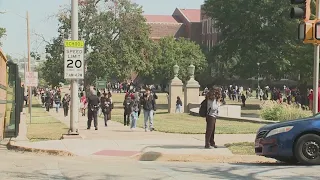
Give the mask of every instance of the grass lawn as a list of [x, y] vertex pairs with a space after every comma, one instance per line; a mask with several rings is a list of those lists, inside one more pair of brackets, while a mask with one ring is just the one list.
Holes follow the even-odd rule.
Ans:
[[68, 132], [68, 127], [64, 124], [55, 118], [51, 116], [41, 107], [39, 107], [39, 104], [35, 104], [33, 108], [32, 109], [32, 121], [30, 125], [29, 115], [26, 120], [28, 125], [27, 136], [30, 141], [34, 141], [53, 140], [58, 140], [61, 138], [62, 134], [64, 134]]
[[233, 154], [242, 155], [255, 155], [254, 143], [252, 142], [240, 142], [242, 143], [238, 143], [226, 144], [225, 145]]
[[[166, 95], [164, 94], [157, 94], [159, 98], [157, 101], [157, 105], [158, 109], [155, 115], [154, 120], [154, 126], [157, 131], [169, 133], [194, 134], [204, 134], [206, 126], [206, 122], [204, 118], [192, 116], [188, 114], [169, 114], [167, 108], [168, 107]], [[216, 134], [248, 134], [255, 133], [263, 124], [252, 123], [248, 122], [244, 122], [230, 121], [222, 119], [218, 119], [216, 125]], [[114, 93], [112, 99], [115, 104], [115, 108], [112, 112], [112, 120], [118, 122], [123, 123], [123, 112], [122, 103], [124, 99], [124, 94], [118, 94]], [[143, 128], [143, 114], [141, 114], [138, 123], [138, 127]]]

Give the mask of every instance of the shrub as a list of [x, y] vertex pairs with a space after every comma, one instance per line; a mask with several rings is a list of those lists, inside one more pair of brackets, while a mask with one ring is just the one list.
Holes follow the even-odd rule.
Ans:
[[302, 108], [297, 107], [297, 105], [279, 104], [278, 102], [272, 101], [265, 101], [264, 103], [259, 106], [261, 106], [260, 115], [262, 119], [278, 121], [284, 121], [297, 119], [302, 118], [309, 117], [313, 114], [311, 112], [307, 110], [303, 110]]

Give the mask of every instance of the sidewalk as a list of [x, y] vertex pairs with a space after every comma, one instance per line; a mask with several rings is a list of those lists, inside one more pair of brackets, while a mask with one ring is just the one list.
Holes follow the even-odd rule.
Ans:
[[[224, 144], [238, 142], [254, 142], [255, 134], [217, 134], [215, 139], [219, 148], [215, 149], [204, 149], [204, 134], [196, 135], [172, 134], [157, 132], [144, 132], [144, 129], [138, 128], [132, 132], [128, 127], [116, 122], [108, 121], [108, 127], [104, 127], [104, 123], [102, 118], [99, 118], [99, 130], [95, 131], [93, 127], [92, 129], [87, 131], [86, 126], [87, 121], [86, 117], [79, 116], [79, 132], [82, 138], [83, 139], [67, 139], [50, 141], [30, 142], [24, 138], [20, 137], [14, 140], [13, 145], [22, 148], [34, 149], [28, 151], [47, 151], [52, 152], [56, 151], [59, 153], [52, 153], [55, 154], [72, 155], [88, 157], [111, 157], [133, 157], [141, 159], [145, 159], [147, 155], [153, 160], [155, 155], [158, 157], [167, 155], [171, 157], [183, 157], [200, 156], [204, 158], [209, 157], [214, 157], [218, 156], [225, 157], [229, 157], [234, 156], [231, 151], [223, 146]], [[64, 123], [69, 127], [69, 117], [64, 118], [62, 108], [57, 114], [53, 108], [48, 113]], [[258, 159], [265, 162], [266, 158], [254, 156], [254, 159]], [[20, 126], [25, 126], [25, 120], [22, 120]], [[27, 133], [20, 133], [21, 136]]]

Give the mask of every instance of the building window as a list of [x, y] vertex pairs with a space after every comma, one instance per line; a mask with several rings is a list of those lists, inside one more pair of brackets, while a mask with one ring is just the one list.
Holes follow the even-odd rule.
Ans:
[[205, 21], [203, 19], [202, 24], [202, 34], [206, 34], [204, 33], [205, 29]]
[[209, 32], [210, 30], [210, 19], [208, 19], [207, 22], [207, 34], [211, 33]]

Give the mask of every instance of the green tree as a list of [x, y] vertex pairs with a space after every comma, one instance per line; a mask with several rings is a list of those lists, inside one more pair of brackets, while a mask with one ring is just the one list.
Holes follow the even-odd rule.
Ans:
[[[2, 38], [6, 35], [6, 30], [7, 29], [3, 28], [0, 27], [0, 41], [1, 39]], [[2, 45], [1, 40], [0, 42], [0, 47]]]
[[176, 64], [180, 66], [179, 75], [182, 81], [186, 82], [189, 78], [188, 72], [187, 70], [189, 65], [192, 64], [196, 67], [196, 72], [195, 70], [196, 77], [203, 72], [206, 64], [206, 60], [204, 55], [200, 47], [200, 46], [189, 40], [182, 38], [177, 39], [177, 40], [172, 37], [168, 37], [164, 38], [161, 38], [159, 42], [155, 45], [158, 49], [153, 51], [155, 52], [152, 59], [153, 69], [153, 82], [158, 83], [165, 85], [174, 77], [173, 70], [173, 66]]
[[[128, 0], [119, 0], [118, 5], [111, 10], [102, 8], [110, 5], [109, 1], [88, 0], [86, 4], [80, 6], [79, 13], [79, 38], [85, 41], [85, 62], [87, 69], [85, 79], [91, 83], [98, 78], [116, 78], [123, 80], [129, 76], [133, 70], [134, 71], [139, 73], [146, 74], [146, 70], [148, 65], [145, 51], [150, 48], [149, 29], [142, 14], [142, 8], [136, 4], [132, 3]], [[60, 24], [59, 29], [59, 36], [54, 40], [53, 44], [49, 45], [46, 52], [50, 54], [49, 58], [54, 59], [60, 59], [53, 62], [46, 64], [59, 69], [62, 70], [63, 62], [63, 48], [62, 43], [64, 39], [69, 39], [71, 32], [71, 19], [70, 10], [60, 12], [59, 19]]]
[[209, 60], [212, 67], [216, 67], [224, 73], [221, 74], [231, 77], [235, 75], [245, 78], [256, 76], [258, 73], [257, 63], [260, 63], [260, 74], [269, 79], [278, 79], [285, 74], [303, 74], [310, 78], [310, 71], [312, 72], [310, 61], [312, 62], [312, 49], [308, 46], [302, 44], [302, 42], [297, 41], [297, 31], [298, 21], [289, 19], [290, 6], [288, 2], [284, 1], [273, 1], [265, 0], [261, 1], [251, 0], [231, 0], [227, 1], [219, 0], [206, 0], [204, 6], [208, 16], [216, 20], [215, 27], [221, 29], [220, 39], [220, 43], [212, 49]]

